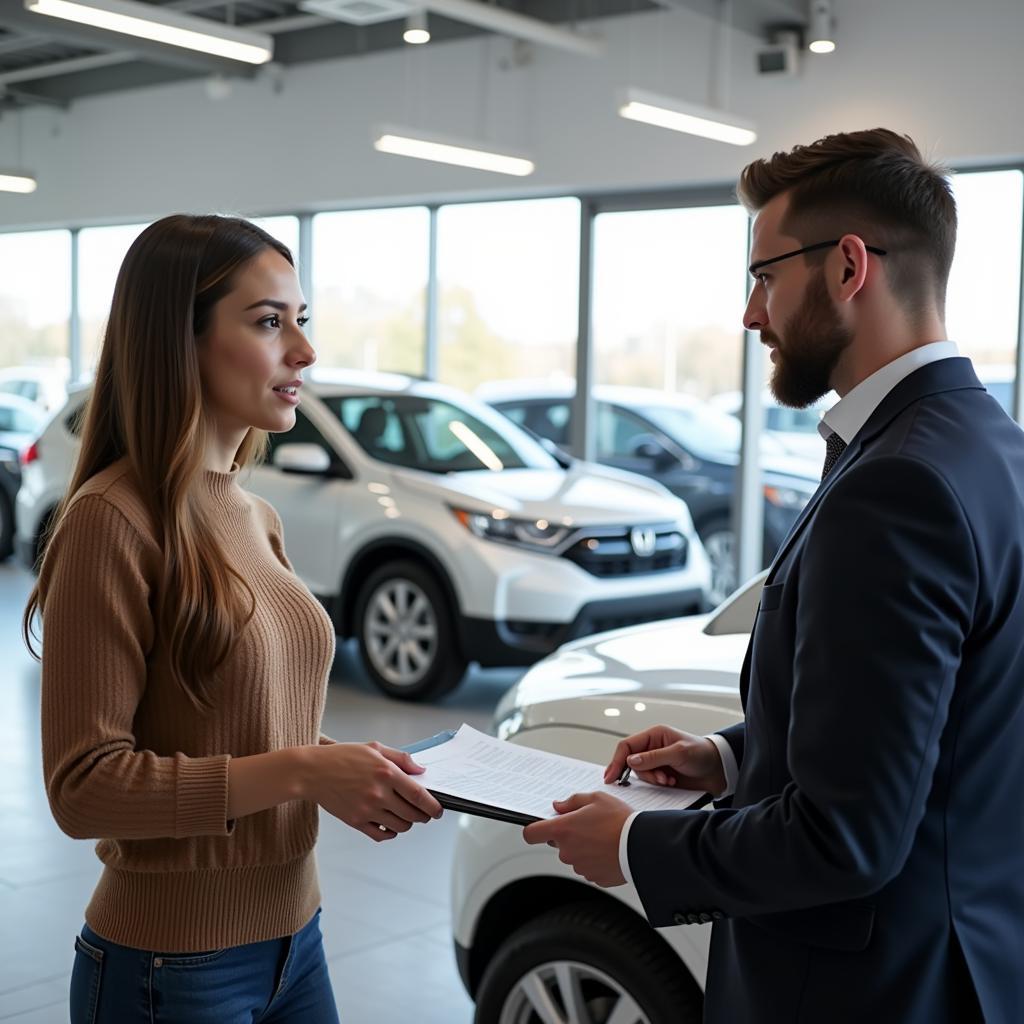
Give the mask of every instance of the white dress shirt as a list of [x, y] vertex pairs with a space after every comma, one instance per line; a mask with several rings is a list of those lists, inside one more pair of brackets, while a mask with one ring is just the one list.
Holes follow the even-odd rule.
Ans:
[[[878, 370], [857, 385], [824, 415], [818, 429], [824, 440], [836, 432], [848, 446], [886, 396], [906, 377], [926, 364], [960, 355], [956, 343], [945, 340], [923, 345], [904, 354]], [[738, 777], [738, 764], [734, 753], [722, 735], [713, 734], [708, 737], [719, 751], [726, 780], [726, 790], [721, 794], [721, 798], [733, 795]], [[620, 867], [627, 882], [633, 883], [628, 861], [628, 835], [633, 821], [640, 812], [633, 812], [626, 820], [620, 833], [619, 848]]]

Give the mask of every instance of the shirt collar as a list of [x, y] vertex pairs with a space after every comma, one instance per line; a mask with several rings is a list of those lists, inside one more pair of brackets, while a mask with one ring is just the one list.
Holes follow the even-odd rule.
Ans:
[[850, 443], [885, 397], [906, 377], [918, 369], [932, 362], [958, 356], [957, 344], [951, 341], [940, 341], [923, 345], [908, 352], [879, 369], [857, 385], [842, 399], [824, 414], [818, 428], [820, 435], [826, 439], [833, 433], [837, 433], [846, 444]]

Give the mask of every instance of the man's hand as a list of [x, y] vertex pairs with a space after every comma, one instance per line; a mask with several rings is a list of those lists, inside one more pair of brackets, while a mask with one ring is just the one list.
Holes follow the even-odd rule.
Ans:
[[654, 784], [706, 792], [718, 797], [726, 788], [726, 777], [718, 749], [711, 740], [676, 730], [666, 726], [655, 726], [619, 742], [604, 775], [604, 781], [609, 784], [619, 777], [627, 764], [641, 780]]
[[632, 812], [629, 806], [608, 793], [587, 793], [574, 795], [553, 805], [559, 817], [536, 822], [526, 827], [523, 834], [526, 842], [532, 845], [546, 843], [558, 849], [560, 861], [571, 866], [577, 874], [602, 887], [611, 887], [626, 883], [619, 862], [619, 842], [623, 826]]

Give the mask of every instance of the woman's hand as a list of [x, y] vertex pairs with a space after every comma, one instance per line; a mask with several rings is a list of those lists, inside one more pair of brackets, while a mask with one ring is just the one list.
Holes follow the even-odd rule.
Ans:
[[408, 831], [414, 823], [422, 823], [441, 816], [442, 807], [431, 794], [409, 776], [424, 772], [407, 753], [373, 742], [327, 744], [310, 748], [304, 792], [307, 799], [313, 800], [334, 816], [378, 842]]
[[666, 726], [655, 726], [619, 742], [604, 775], [604, 781], [609, 784], [619, 777], [627, 764], [641, 780], [655, 784], [709, 792], [715, 797], [726, 790], [726, 777], [718, 749], [711, 740], [676, 730]]

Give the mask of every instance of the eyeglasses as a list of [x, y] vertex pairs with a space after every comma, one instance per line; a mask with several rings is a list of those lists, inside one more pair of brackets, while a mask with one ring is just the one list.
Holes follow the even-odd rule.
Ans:
[[[783, 254], [778, 256], [758, 261], [750, 265], [749, 272], [756, 280], [760, 268], [803, 254], [835, 246], [840, 244], [841, 239], [836, 239], [806, 246]], [[864, 245], [867, 251], [879, 256], [887, 255], [887, 250], [869, 245]]]

